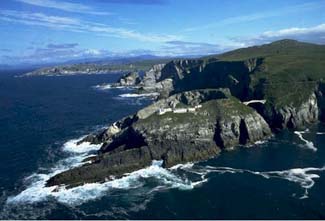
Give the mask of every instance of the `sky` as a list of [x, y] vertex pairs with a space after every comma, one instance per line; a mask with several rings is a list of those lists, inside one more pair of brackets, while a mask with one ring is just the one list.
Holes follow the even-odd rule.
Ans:
[[310, 1], [300, 0], [201, 0], [59, 0], [0, 0], [0, 65], [37, 64], [44, 64], [82, 59], [137, 56], [143, 55], [172, 56], [186, 56], [216, 54], [238, 48], [267, 43], [277, 40], [287, 38], [320, 44], [325, 44], [325, 0], [316, 0]]

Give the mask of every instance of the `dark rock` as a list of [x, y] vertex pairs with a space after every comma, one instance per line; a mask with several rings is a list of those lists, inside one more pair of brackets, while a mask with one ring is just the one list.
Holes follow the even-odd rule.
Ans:
[[113, 84], [113, 86], [134, 86], [138, 85], [141, 81], [141, 80], [138, 73], [134, 72], [130, 72], [128, 73], [123, 75], [117, 82], [118, 83]]
[[98, 158], [101, 159], [91, 164], [87, 164], [83, 166], [72, 169], [59, 174], [53, 177], [48, 180], [46, 185], [49, 186], [65, 184], [69, 188], [87, 183], [96, 182], [102, 182], [108, 179], [112, 179], [114, 177], [121, 177], [125, 173], [131, 172], [135, 170], [140, 169], [147, 166], [151, 164], [151, 160], [150, 153], [148, 147], [143, 147], [110, 154], [104, 155]]
[[298, 106], [294, 105], [286, 105], [281, 107], [277, 107], [269, 103], [268, 103], [263, 107], [259, 107], [259, 113], [263, 116], [273, 129], [280, 129], [289, 128], [293, 129], [298, 128], [304, 128], [310, 124], [317, 122], [319, 118], [319, 113], [318, 100], [322, 99], [317, 99], [316, 94], [313, 92], [306, 101], [302, 103]]

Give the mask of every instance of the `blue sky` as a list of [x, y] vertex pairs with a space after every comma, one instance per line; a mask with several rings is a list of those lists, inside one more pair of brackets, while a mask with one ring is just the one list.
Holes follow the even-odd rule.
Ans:
[[321, 44], [325, 43], [325, 0], [312, 1], [300, 0], [247, 0], [243, 1], [239, 0], [82, 0], [2, 0], [0, 4], [0, 64], [29, 64], [59, 62], [85, 58], [99, 58], [121, 56], [134, 56], [148, 54], [163, 56], [179, 56], [212, 54], [247, 46], [266, 43], [283, 38], [289, 38]]

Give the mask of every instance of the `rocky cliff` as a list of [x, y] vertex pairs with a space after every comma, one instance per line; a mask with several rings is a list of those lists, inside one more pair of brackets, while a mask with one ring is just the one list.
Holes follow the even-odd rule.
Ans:
[[[56, 185], [63, 184], [74, 186], [86, 182], [97, 182], [121, 176], [126, 173], [142, 168], [151, 164], [152, 160], [163, 160], [164, 167], [170, 167], [177, 164], [208, 159], [216, 155], [223, 149], [230, 149], [239, 144], [246, 145], [271, 136], [271, 130], [263, 118], [253, 109], [245, 105], [237, 99], [231, 96], [227, 90], [197, 90], [177, 94], [167, 99], [161, 100], [140, 111], [132, 117], [125, 119], [128, 123], [115, 123], [105, 131], [106, 136], [99, 140], [104, 143], [97, 157], [93, 158], [93, 163], [64, 172], [50, 179], [47, 185]], [[112, 132], [111, 127], [117, 127]], [[223, 111], [227, 107], [227, 112]], [[166, 111], [161, 113], [162, 109]]]
[[130, 72], [123, 75], [123, 76], [119, 78], [117, 82], [112, 85], [113, 86], [126, 86], [126, 87], [130, 86], [134, 86], [138, 85], [141, 81], [139, 74], [135, 72]]

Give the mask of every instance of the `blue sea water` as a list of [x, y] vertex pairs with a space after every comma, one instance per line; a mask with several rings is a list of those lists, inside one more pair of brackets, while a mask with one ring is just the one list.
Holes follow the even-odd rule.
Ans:
[[2, 72], [0, 79], [0, 219], [325, 219], [325, 128], [323, 124], [314, 125], [307, 131], [284, 131], [274, 136], [268, 141], [254, 145], [249, 148], [241, 147], [233, 151], [226, 152], [207, 161], [193, 164], [178, 165], [169, 170], [161, 168], [160, 162], [153, 162], [152, 166], [132, 173], [124, 178], [100, 184], [89, 184], [68, 190], [62, 189], [54, 192], [44, 186], [44, 181], [53, 174], [81, 164], [83, 158], [94, 153], [98, 146], [88, 144], [76, 145], [76, 141], [83, 136], [96, 131], [113, 122], [138, 110], [152, 102], [151, 98], [133, 97], [130, 89], [114, 89], [97, 85], [116, 81], [120, 74], [111, 74], [90, 76], [38, 77], [18, 78], [14, 76], [22, 72]]

